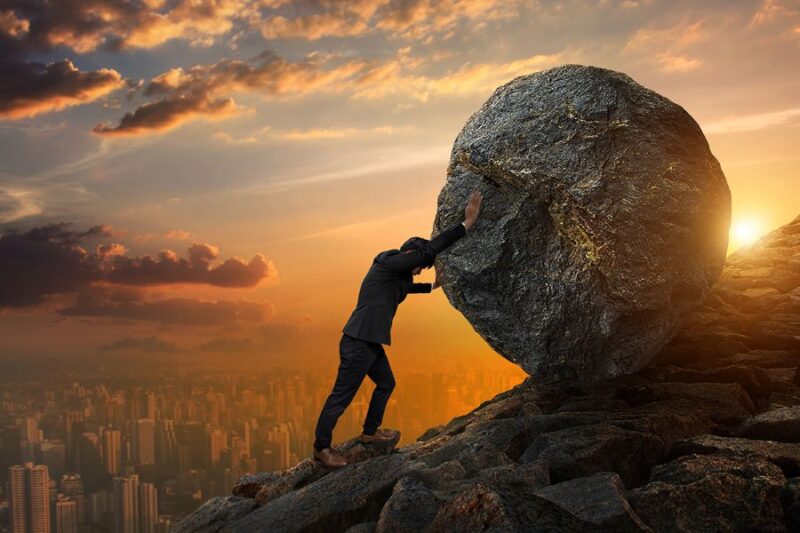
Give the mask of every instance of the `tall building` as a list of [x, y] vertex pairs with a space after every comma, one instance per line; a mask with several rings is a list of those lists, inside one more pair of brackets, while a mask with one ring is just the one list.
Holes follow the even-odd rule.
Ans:
[[174, 421], [170, 419], [161, 419], [157, 421], [155, 438], [156, 444], [156, 464], [174, 469], [175, 465], [177, 449], [177, 440]]
[[267, 443], [271, 443], [275, 446], [272, 448], [277, 455], [275, 459], [275, 463], [276, 469], [283, 469], [290, 466], [290, 433], [288, 424], [284, 423], [280, 423], [267, 431]]
[[9, 467], [11, 518], [11, 533], [50, 533], [49, 477], [47, 467], [43, 465], [35, 465], [31, 463]]
[[209, 430], [209, 466], [213, 468], [219, 466], [221, 452], [227, 448], [227, 432], [221, 428], [214, 428]]
[[105, 467], [102, 460], [102, 447], [100, 439], [96, 433], [92, 432], [84, 432], [80, 437], [78, 443], [77, 456], [79, 460], [80, 468], [80, 474], [86, 490], [91, 493], [103, 487], [107, 482], [108, 477], [105, 471]]
[[155, 423], [153, 419], [142, 418], [135, 421], [133, 425], [133, 459], [136, 464], [141, 465], [146, 465], [155, 464]]
[[42, 434], [36, 417], [32, 416], [25, 416], [20, 419], [20, 440], [24, 440], [33, 443], [42, 440]]
[[55, 533], [78, 533], [78, 508], [77, 501], [71, 497], [59, 496], [55, 502], [55, 514], [56, 524]]
[[115, 529], [116, 533], [137, 533], [140, 531], [139, 516], [139, 485], [138, 474], [125, 477], [114, 477], [113, 482], [114, 508], [115, 518]]
[[66, 445], [61, 441], [42, 440], [36, 444], [36, 463], [44, 465], [48, 467], [48, 472], [52, 479], [59, 480], [66, 470]]
[[122, 467], [121, 432], [117, 429], [107, 428], [103, 433], [103, 456], [106, 472], [112, 476], [120, 474]]
[[157, 533], [158, 523], [157, 489], [153, 483], [141, 483], [138, 488], [139, 492], [138, 496], [139, 504], [139, 525], [141, 533]]

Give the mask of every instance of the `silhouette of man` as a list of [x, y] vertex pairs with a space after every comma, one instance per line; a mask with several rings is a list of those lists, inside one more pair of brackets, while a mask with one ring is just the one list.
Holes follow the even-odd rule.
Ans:
[[360, 287], [357, 305], [343, 329], [339, 345], [340, 362], [334, 386], [321, 411], [315, 431], [314, 456], [327, 468], [337, 468], [348, 464], [344, 457], [332, 451], [330, 447], [334, 426], [355, 395], [365, 377], [369, 376], [376, 386], [371, 398], [359, 440], [364, 443], [392, 441], [396, 436], [396, 431], [378, 430], [389, 398], [395, 386], [394, 376], [382, 345], [391, 345], [390, 329], [397, 307], [409, 293], [428, 293], [442, 285], [438, 270], [434, 283], [414, 283], [412, 277], [431, 267], [437, 254], [465, 235], [475, 223], [479, 214], [482, 195], [477, 189], [469, 197], [465, 211], [465, 220], [442, 232], [430, 241], [420, 237], [409, 238], [400, 248], [383, 251], [376, 256]]

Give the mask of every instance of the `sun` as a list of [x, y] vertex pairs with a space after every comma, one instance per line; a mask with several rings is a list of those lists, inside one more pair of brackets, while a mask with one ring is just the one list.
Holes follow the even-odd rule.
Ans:
[[744, 246], [751, 244], [760, 238], [764, 232], [764, 227], [761, 221], [755, 218], [749, 217], [737, 219], [731, 226], [729, 243], [730, 243], [729, 249], [733, 251]]

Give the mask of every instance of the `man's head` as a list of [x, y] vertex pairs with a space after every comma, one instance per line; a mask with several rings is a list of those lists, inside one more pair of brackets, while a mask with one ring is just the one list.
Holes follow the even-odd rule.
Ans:
[[[414, 251], [423, 249], [424, 247], [428, 245], [429, 241], [423, 238], [414, 236], [408, 239], [404, 242], [400, 248], [400, 252], [409, 253]], [[412, 270], [412, 274], [415, 275], [421, 274], [422, 268], [430, 268], [433, 264], [433, 262], [422, 267], [417, 267]]]

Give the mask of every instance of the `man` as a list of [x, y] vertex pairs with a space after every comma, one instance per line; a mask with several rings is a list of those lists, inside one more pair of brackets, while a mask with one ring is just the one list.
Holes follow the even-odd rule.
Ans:
[[408, 293], [428, 293], [440, 286], [441, 282], [438, 271], [434, 283], [414, 283], [412, 277], [431, 267], [437, 254], [465, 235], [477, 220], [483, 195], [477, 189], [469, 197], [465, 211], [465, 220], [446, 230], [430, 241], [419, 237], [411, 237], [398, 249], [391, 249], [378, 254], [361, 284], [356, 307], [343, 329], [339, 345], [340, 361], [336, 382], [322, 409], [315, 431], [314, 455], [326, 468], [338, 468], [347, 465], [346, 459], [330, 449], [333, 429], [338, 419], [353, 399], [365, 376], [369, 376], [376, 386], [371, 399], [359, 439], [364, 443], [391, 441], [397, 436], [395, 432], [379, 430], [387, 402], [395, 385], [393, 373], [382, 345], [391, 345], [390, 330], [397, 306], [405, 299]]

